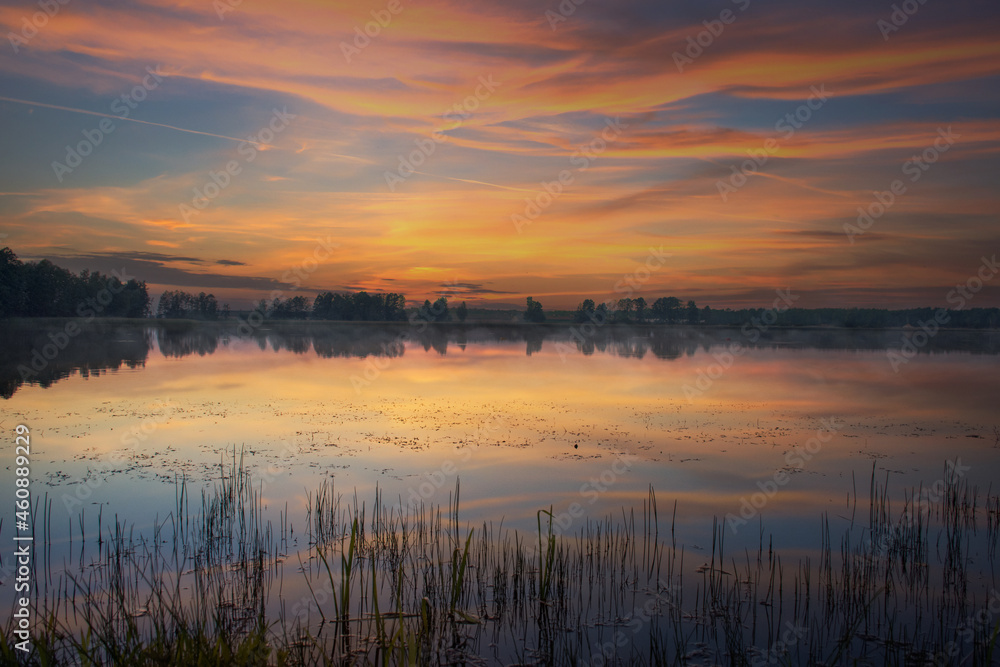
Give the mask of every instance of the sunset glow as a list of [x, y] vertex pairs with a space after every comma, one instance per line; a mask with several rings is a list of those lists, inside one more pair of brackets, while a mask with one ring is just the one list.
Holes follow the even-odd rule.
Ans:
[[[1000, 166], [1000, 48], [996, 7], [987, 2], [914, 3], [915, 12], [895, 14], [892, 3], [691, 2], [664, 6], [638, 2], [452, 3], [439, 0], [343, 2], [239, 0], [116, 3], [69, 0], [41, 22], [35, 2], [0, 3], [0, 27], [6, 37], [0, 61], [0, 119], [5, 143], [0, 162], [0, 239], [25, 260], [47, 258], [70, 269], [122, 270], [148, 283], [154, 295], [166, 289], [206, 290], [240, 308], [277, 290], [313, 295], [320, 290], [396, 291], [415, 303], [442, 293], [476, 306], [522, 306], [529, 295], [551, 308], [572, 308], [582, 299], [612, 297], [618, 281], [640, 268], [653, 249], [671, 256], [640, 285], [646, 299], [672, 294], [717, 308], [767, 304], [777, 288], [793, 288], [801, 306], [943, 306], [946, 294], [1000, 248], [996, 175]], [[1000, 306], [1000, 289], [987, 284], [974, 305]], [[861, 210], [877, 212], [869, 226], [852, 235]], [[906, 191], [886, 199], [897, 179]]]

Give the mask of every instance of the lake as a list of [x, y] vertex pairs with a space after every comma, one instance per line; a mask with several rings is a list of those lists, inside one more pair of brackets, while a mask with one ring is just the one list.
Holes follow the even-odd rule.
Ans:
[[[31, 429], [31, 494], [35, 503], [36, 594], [55, 600], [61, 576], [96, 568], [121, 527], [148, 539], [177, 517], [179, 481], [202, 517], [202, 492], [246, 475], [267, 532], [269, 590], [261, 605], [277, 618], [282, 604], [308, 596], [307, 578], [328, 576], [317, 551], [320, 488], [348, 515], [364, 508], [371, 522], [383, 507], [391, 519], [441, 506], [446, 518], [460, 488], [459, 516], [450, 542], [460, 545], [469, 528], [501, 545], [508, 534], [543, 544], [533, 571], [542, 576], [549, 530], [560, 549], [582, 548], [600, 526], [622, 526], [637, 552], [621, 547], [643, 581], [617, 581], [634, 596], [666, 604], [663, 591], [687, 597], [675, 624], [692, 638], [679, 654], [692, 664], [711, 664], [735, 653], [731, 630], [714, 628], [712, 605], [697, 602], [711, 591], [742, 591], [753, 604], [736, 603], [742, 650], [749, 661], [776, 659], [775, 645], [798, 662], [837, 646], [796, 602], [795, 564], [810, 561], [821, 577], [824, 558], [849, 562], [858, 549], [868, 559], [918, 555], [922, 576], [890, 593], [879, 587], [881, 618], [894, 609], [910, 652], [925, 649], [913, 635], [927, 624], [946, 633], [961, 630], [963, 617], [987, 613], [979, 633], [1000, 620], [989, 604], [997, 598], [997, 481], [1000, 477], [1000, 333], [949, 331], [916, 339], [914, 331], [776, 330], [675, 327], [464, 325], [431, 326], [268, 323], [243, 335], [230, 325], [123, 326], [100, 322], [62, 340], [63, 324], [5, 323], [2, 363], [3, 421], [13, 445], [15, 424]], [[572, 644], [595, 665], [655, 651], [652, 615], [611, 650], [617, 624], [628, 627], [632, 607], [610, 614], [600, 603], [574, 610], [576, 622], [591, 629], [572, 640], [540, 628], [486, 642], [481, 636], [504, 624], [489, 613], [497, 587], [482, 590], [476, 622], [464, 622], [465, 651], [501, 662], [562, 654]], [[778, 609], [743, 588], [760, 579], [738, 574], [741, 567], [766, 572], [776, 553], [786, 569], [789, 627], [774, 619], [751, 628], [747, 615]], [[846, 653], [868, 660], [904, 640], [868, 626], [856, 632]], [[658, 544], [684, 557], [672, 567], [670, 583], [649, 573]], [[926, 612], [944, 612], [934, 621], [905, 609], [910, 595], [927, 597]], [[7, 543], [14, 530], [13, 509], [5, 509], [0, 536]], [[7, 609], [14, 599], [7, 567], [0, 600]], [[13, 489], [13, 460], [0, 473], [4, 489]], [[323, 617], [315, 607], [295, 617], [307, 625]], [[349, 519], [338, 526], [338, 549], [352, 528]], [[797, 626], [808, 641], [781, 639]], [[363, 645], [365, 631], [343, 632]], [[831, 562], [826, 575], [849, 571]], [[961, 655], [978, 650], [971, 639]]]

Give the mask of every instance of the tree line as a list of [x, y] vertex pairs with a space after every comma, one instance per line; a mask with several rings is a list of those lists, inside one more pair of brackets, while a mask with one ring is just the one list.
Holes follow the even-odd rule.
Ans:
[[[768, 319], [775, 318], [772, 326], [787, 327], [802, 327], [823, 326], [876, 329], [915, 326], [933, 319], [939, 309], [930, 307], [899, 309], [857, 308], [790, 308], [783, 310], [771, 310], [763, 308], [723, 309], [699, 308], [693, 300], [685, 302], [675, 297], [661, 297], [649, 305], [642, 296], [595, 304], [594, 300], [587, 299], [580, 303], [572, 315], [575, 322], [595, 321], [618, 323], [651, 323], [732, 326], [738, 327], [771, 312]], [[947, 326], [953, 328], [969, 328], [980, 329], [1000, 327], [1000, 308], [967, 308], [959, 310], [947, 310]]]
[[453, 314], [458, 321], [464, 321], [467, 315], [467, 308], [464, 302], [454, 310], [449, 309], [446, 296], [439, 298], [433, 304], [426, 299], [422, 307], [407, 311], [405, 295], [398, 293], [338, 292], [326, 291], [320, 293], [310, 302], [308, 297], [301, 295], [287, 298], [275, 297], [270, 301], [260, 300], [254, 309], [261, 316], [272, 319], [295, 320], [370, 321], [398, 322], [413, 319], [431, 322], [450, 322]]
[[163, 293], [159, 299], [156, 311], [156, 318], [215, 320], [229, 317], [229, 304], [224, 304], [220, 307], [215, 296], [204, 292], [194, 295], [180, 290], [174, 291], [168, 290]]
[[[422, 307], [407, 311], [405, 295], [398, 293], [338, 292], [326, 291], [320, 293], [312, 300], [303, 295], [285, 298], [275, 297], [269, 301], [261, 299], [252, 310], [264, 318], [282, 320], [376, 321], [393, 322], [407, 321], [411, 319], [430, 322], [452, 322], [452, 315], [459, 321], [465, 321], [468, 310], [465, 303], [454, 309], [449, 309], [446, 296], [439, 298], [433, 304], [426, 299]], [[227, 303], [220, 307], [212, 294], [193, 295], [182, 291], [167, 291], [161, 296], [156, 313], [159, 318], [216, 319], [229, 317], [231, 312]]]
[[[116, 317], [139, 318], [153, 314], [152, 301], [145, 282], [122, 275], [106, 275], [85, 270], [77, 275], [48, 261], [22, 262], [9, 247], [0, 248], [0, 317]], [[893, 310], [872, 308], [798, 308], [770, 311], [763, 308], [723, 309], [699, 308], [694, 301], [668, 296], [649, 303], [642, 297], [597, 303], [592, 299], [584, 299], [572, 314], [576, 322], [648, 323], [740, 326], [768, 313], [773, 326], [790, 327], [829, 326], [856, 328], [887, 328], [919, 325], [934, 318], [939, 309], [926, 307]], [[294, 320], [385, 321], [465, 322], [468, 312], [465, 302], [452, 310], [444, 296], [407, 311], [405, 295], [397, 293], [340, 292], [324, 291], [312, 299], [304, 295], [260, 301], [254, 310], [268, 318]], [[214, 320], [231, 316], [228, 304], [220, 304], [213, 294], [192, 294], [179, 290], [168, 290], [161, 295], [154, 311], [158, 318]], [[965, 308], [948, 311], [948, 328], [1000, 328], [1000, 308]], [[526, 322], [543, 322], [547, 319], [541, 303], [529, 296], [522, 317]]]
[[[407, 319], [405, 307], [406, 300], [404, 295], [397, 293], [370, 293], [363, 291], [352, 293], [342, 293], [326, 291], [316, 295], [309, 313], [308, 302], [304, 297], [294, 297], [287, 301], [301, 300], [292, 311], [296, 314], [290, 319], [303, 319], [310, 314], [313, 319], [327, 320], [388, 321], [403, 321]], [[279, 306], [275, 317], [284, 317]], [[276, 309], [272, 301], [272, 313]]]
[[603, 322], [636, 323], [658, 322], [669, 324], [686, 323], [690, 324], [711, 323], [712, 311], [708, 305], [699, 310], [694, 300], [689, 300], [686, 305], [678, 297], [662, 297], [650, 304], [642, 297], [635, 298], [623, 298], [616, 301], [596, 303], [591, 299], [586, 299], [580, 303], [574, 313], [574, 321], [579, 322], [594, 320]]
[[8, 246], [0, 249], [0, 317], [146, 317], [150, 312], [151, 302], [146, 283], [123, 275], [107, 275], [86, 270], [77, 275], [46, 260], [34, 262], [22, 262]]

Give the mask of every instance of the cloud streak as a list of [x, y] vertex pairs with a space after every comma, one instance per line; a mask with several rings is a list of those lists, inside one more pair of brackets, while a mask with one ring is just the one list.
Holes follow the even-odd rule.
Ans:
[[258, 142], [249, 138], [241, 138], [189, 129], [166, 124], [148, 121], [117, 115], [98, 112], [82, 109], [15, 98], [0, 95], [0, 100], [36, 107], [53, 109], [75, 113], [108, 118], [146, 125], [160, 127], [187, 133], [225, 139], [242, 143], [244, 142], [253, 144], [257, 146], [264, 146]]
[[[471, 6], [433, 0], [408, 5], [348, 63], [341, 49], [371, 17], [370, 7], [343, 2], [244, 2], [221, 22], [209, 2], [183, 5], [158, 0], [132, 5], [100, 0], [60, 12], [17, 56], [0, 56], [6, 150], [0, 156], [0, 223], [11, 246], [26, 256], [52, 256], [77, 248], [76, 262], [134, 261], [154, 284], [209, 288], [248, 303], [281, 282], [280, 277], [309, 257], [317, 238], [333, 238], [342, 246], [310, 275], [303, 289], [387, 285], [419, 302], [456, 280], [476, 304], [521, 302], [529, 294], [553, 308], [608, 294], [653, 245], [672, 252], [671, 261], [644, 286], [644, 297], [674, 294], [722, 307], [792, 284], [804, 302], [874, 303], [880, 285], [886, 307], [922, 295], [930, 304], [978, 263], [977, 252], [995, 242], [995, 175], [1000, 169], [1000, 42], [1000, 9], [988, 3], [928, 4], [886, 42], [876, 24], [890, 9], [854, 0], [818, 8], [781, 0], [756, 0], [681, 73], [672, 58], [718, 14], [700, 2], [584, 4], [553, 31], [540, 5], [518, 0]], [[143, 104], [143, 117], [116, 131], [65, 183], [55, 183], [49, 163], [78, 132], [74, 116], [121, 117], [90, 111], [121, 89], [150, 61], [161, 63], [171, 79]], [[852, 247], [841, 231], [865, 207], [949, 126], [962, 135]], [[279, 140], [242, 154], [234, 143], [261, 131], [262, 119], [285, 104], [298, 115]], [[715, 185], [775, 137], [780, 147], [723, 202]], [[789, 137], [775, 125], [807, 100], [812, 86], [825, 86], [830, 99]], [[384, 177], [428, 141], [412, 176], [390, 192]], [[511, 226], [511, 215], [548, 196], [552, 199], [521, 235]], [[220, 189], [209, 205], [186, 221], [177, 212], [207, 186]], [[23, 11], [0, 6], [0, 31], [17, 30]], [[606, 121], [619, 117], [628, 127], [612, 142], [600, 136]], [[475, 97], [482, 76], [500, 83], [487, 100]], [[545, 190], [565, 172], [573, 177], [554, 195]], [[144, 133], [142, 124], [172, 131]]]

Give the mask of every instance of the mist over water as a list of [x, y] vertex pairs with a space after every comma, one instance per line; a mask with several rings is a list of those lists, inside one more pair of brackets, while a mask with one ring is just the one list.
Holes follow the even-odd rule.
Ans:
[[[692, 569], [713, 560], [713, 539], [724, 533], [727, 554], [771, 546], [791, 557], [820, 556], [822, 530], [862, 537], [869, 528], [868, 494], [873, 479], [899, 514], [907, 499], [945, 479], [985, 491], [1000, 475], [1000, 424], [996, 416], [998, 337], [990, 332], [942, 332], [897, 370], [887, 359], [906, 334], [896, 331], [771, 330], [752, 343], [739, 329], [604, 327], [585, 335], [571, 327], [445, 326], [416, 331], [406, 325], [264, 326], [245, 337], [226, 327], [93, 327], [72, 338], [37, 370], [23, 363], [55, 339], [55, 329], [21, 324], [3, 329], [4, 420], [32, 426], [34, 497], [46, 497], [50, 538], [43, 566], [49, 578], [77, 566], [94, 547], [81, 546], [114, 520], [148, 533], [175, 509], [179, 479], [194, 491], [219, 482], [221, 464], [241, 458], [270, 522], [291, 524], [282, 558], [313, 548], [304, 531], [307, 507], [314, 490], [326, 483], [352, 503], [384, 502], [400, 507], [449, 506], [460, 480], [462, 521], [473, 527], [486, 522], [536, 535], [539, 510], [551, 510], [555, 535], [574, 536], [593, 522], [640, 508], [654, 492], [663, 517], [677, 503], [671, 525]], [[983, 531], [967, 546], [972, 557], [965, 585], [982, 596], [996, 587], [994, 531]], [[301, 574], [285, 569], [289, 590], [299, 590]], [[11, 602], [11, 587], [3, 586], [1, 603]], [[5, 488], [14, 473], [0, 469]]]

